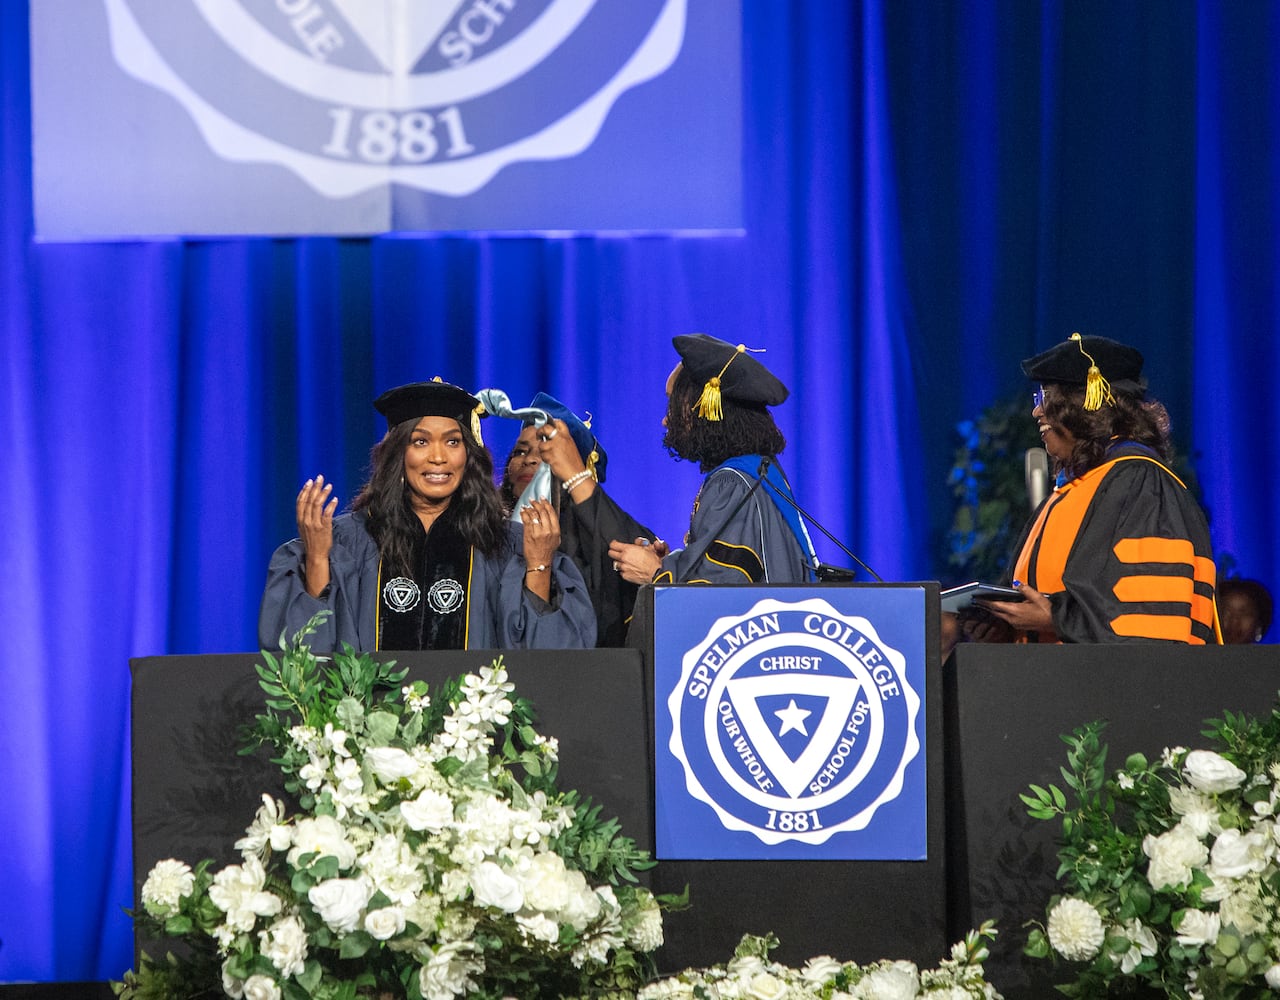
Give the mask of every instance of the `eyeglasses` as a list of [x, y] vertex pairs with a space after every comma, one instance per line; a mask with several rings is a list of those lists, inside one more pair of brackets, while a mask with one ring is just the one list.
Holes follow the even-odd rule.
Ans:
[[1033, 401], [1033, 409], [1040, 408], [1043, 410], [1044, 398], [1044, 386], [1039, 386], [1033, 393], [1032, 397]]

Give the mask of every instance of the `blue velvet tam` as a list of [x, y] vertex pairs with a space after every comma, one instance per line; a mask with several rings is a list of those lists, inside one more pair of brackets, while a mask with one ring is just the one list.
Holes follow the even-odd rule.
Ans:
[[604, 483], [607, 456], [602, 446], [592, 432], [589, 425], [561, 402], [548, 394], [539, 391], [529, 405], [529, 409], [537, 409], [546, 413], [550, 418], [563, 421], [567, 426], [582, 460], [587, 467], [593, 469], [598, 482]]

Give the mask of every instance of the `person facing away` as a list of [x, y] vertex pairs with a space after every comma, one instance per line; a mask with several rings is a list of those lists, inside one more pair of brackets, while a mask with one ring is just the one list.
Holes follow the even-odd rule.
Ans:
[[787, 442], [768, 409], [787, 400], [788, 388], [745, 348], [701, 333], [674, 337], [673, 344], [680, 359], [666, 381], [667, 407], [663, 444], [675, 459], [696, 462], [705, 476], [694, 502], [684, 548], [671, 550], [660, 541], [648, 546], [618, 539], [608, 549], [616, 570], [631, 583], [704, 583], [715, 584], [812, 582], [816, 559], [804, 520], [788, 501], [792, 491], [776, 460]]
[[438, 381], [402, 385], [380, 395], [373, 405], [387, 420], [387, 433], [371, 452], [372, 473], [346, 514], [336, 516], [338, 501], [320, 475], [305, 482], [295, 502], [299, 536], [279, 547], [271, 558], [259, 618], [259, 640], [263, 648], [277, 648], [322, 609], [331, 612], [309, 643], [316, 650], [334, 650], [346, 642], [359, 652], [386, 649], [589, 648], [595, 644], [595, 616], [582, 577], [570, 559], [558, 552], [561, 526], [550, 502], [537, 500], [521, 511], [519, 524], [505, 519], [493, 477], [493, 460], [479, 438], [478, 400], [460, 387]]
[[625, 511], [603, 490], [609, 457], [588, 423], [550, 394], [537, 393], [524, 412], [537, 411], [548, 419], [541, 426], [528, 418], [507, 460], [501, 490], [507, 510], [515, 511], [534, 498], [546, 496], [558, 512], [561, 531], [560, 550], [569, 556], [582, 574], [597, 616], [597, 647], [623, 647], [639, 586], [613, 570], [609, 542], [620, 539], [647, 545], [657, 540], [654, 534]]
[[1161, 403], [1147, 397], [1142, 354], [1135, 348], [1103, 337], [1076, 335], [1021, 363], [1023, 372], [1036, 383], [1032, 413], [1056, 471], [1056, 487], [1030, 519], [1017, 546], [1012, 578], [1026, 599], [1022, 602], [980, 602], [988, 616], [961, 622], [967, 638], [978, 641], [1219, 643], [1215, 599], [1216, 570], [1205, 515], [1186, 485], [1170, 470], [1169, 416]]

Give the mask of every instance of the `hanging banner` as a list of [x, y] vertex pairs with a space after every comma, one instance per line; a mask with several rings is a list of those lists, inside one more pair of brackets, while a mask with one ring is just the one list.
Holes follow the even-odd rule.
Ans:
[[658, 859], [760, 859], [917, 860], [926, 858], [925, 687], [925, 590], [917, 587], [690, 587], [656, 588], [654, 604], [656, 768], [656, 851]]
[[186, 235], [368, 234], [395, 231], [500, 231], [735, 230], [741, 227], [741, 0], [626, 0], [85, 0], [70, 14], [66, 3], [31, 4], [34, 173], [37, 237], [50, 240]]

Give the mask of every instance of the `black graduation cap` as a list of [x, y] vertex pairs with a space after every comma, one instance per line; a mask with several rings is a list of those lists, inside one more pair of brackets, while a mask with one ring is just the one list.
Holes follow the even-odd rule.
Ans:
[[438, 378], [432, 381], [407, 384], [387, 390], [374, 401], [375, 408], [386, 417], [389, 431], [402, 422], [428, 416], [448, 417], [457, 420], [461, 426], [469, 427], [477, 442], [481, 442], [479, 419], [480, 401], [465, 390]]
[[1145, 391], [1146, 383], [1142, 376], [1143, 355], [1137, 349], [1107, 338], [1073, 333], [1069, 339], [1021, 363], [1022, 370], [1028, 377], [1042, 383], [1086, 387], [1085, 410], [1098, 410], [1104, 403], [1113, 403], [1112, 388], [1139, 396]]
[[738, 402], [750, 404], [779, 405], [789, 397], [788, 388], [741, 344], [735, 345], [705, 334], [698, 333], [673, 337], [673, 343], [691, 377], [704, 384], [697, 410], [699, 416], [711, 421], [719, 421], [722, 416], [720, 401], [722, 396]]

